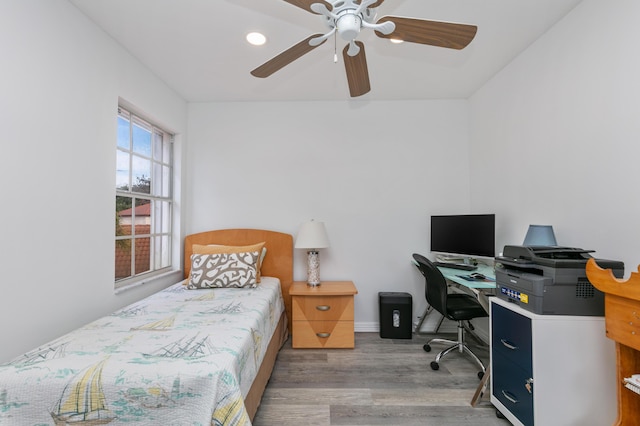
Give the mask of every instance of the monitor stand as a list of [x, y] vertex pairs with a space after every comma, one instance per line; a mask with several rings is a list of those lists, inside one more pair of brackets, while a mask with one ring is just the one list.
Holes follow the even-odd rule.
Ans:
[[437, 262], [456, 264], [461, 264], [475, 266], [478, 262], [474, 259], [470, 257], [465, 256], [447, 255], [440, 254], [436, 255]]

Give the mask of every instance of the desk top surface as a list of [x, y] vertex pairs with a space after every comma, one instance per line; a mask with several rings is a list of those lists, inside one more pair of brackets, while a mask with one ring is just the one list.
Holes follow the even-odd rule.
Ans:
[[[447, 279], [463, 286], [474, 289], [491, 289], [496, 288], [495, 277], [495, 272], [493, 266], [491, 265], [478, 264], [478, 269], [471, 271], [443, 267], [439, 266], [438, 268]], [[473, 273], [479, 273], [488, 278], [484, 280], [472, 279], [469, 277]]]

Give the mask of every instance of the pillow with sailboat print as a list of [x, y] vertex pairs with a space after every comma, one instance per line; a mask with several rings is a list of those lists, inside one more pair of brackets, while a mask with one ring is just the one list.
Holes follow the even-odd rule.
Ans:
[[255, 288], [257, 284], [257, 273], [260, 250], [234, 253], [196, 254], [191, 254], [191, 270], [187, 287], [189, 289], [214, 288]]

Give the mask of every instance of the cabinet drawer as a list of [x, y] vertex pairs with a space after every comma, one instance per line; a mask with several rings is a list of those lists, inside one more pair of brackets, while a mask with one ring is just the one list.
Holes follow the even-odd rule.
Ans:
[[292, 312], [293, 320], [301, 320], [305, 319], [311, 321], [321, 320], [325, 321], [329, 320], [338, 321], [354, 321], [354, 297], [349, 295], [347, 296], [292, 296]]
[[606, 333], [609, 338], [622, 344], [640, 351], [640, 303], [634, 300], [609, 294], [608, 293], [605, 300], [606, 322]]
[[510, 310], [502, 306], [495, 304], [491, 304], [491, 316], [492, 350], [494, 354], [499, 354], [523, 368], [530, 371], [532, 367], [532, 332], [531, 319]]
[[293, 320], [292, 344], [292, 348], [354, 348], [355, 339], [354, 338], [354, 325], [353, 321], [297, 321]]
[[517, 419], [526, 426], [533, 426], [534, 422], [533, 405], [533, 394], [535, 383], [531, 385], [532, 392], [528, 391], [526, 387], [528, 379], [532, 379], [531, 370], [525, 370], [520, 367], [503, 356], [494, 352], [492, 360], [492, 390], [493, 396], [499, 400]]

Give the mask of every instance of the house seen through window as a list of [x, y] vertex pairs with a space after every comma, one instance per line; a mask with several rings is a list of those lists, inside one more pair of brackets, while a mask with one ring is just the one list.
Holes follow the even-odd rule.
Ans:
[[143, 275], [157, 274], [169, 269], [171, 265], [171, 230], [173, 201], [172, 196], [172, 135], [121, 107], [118, 110], [117, 141], [115, 218], [115, 287], [120, 288], [141, 280]]

